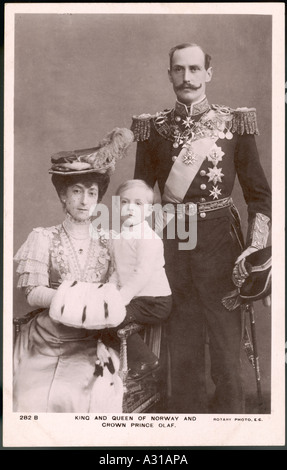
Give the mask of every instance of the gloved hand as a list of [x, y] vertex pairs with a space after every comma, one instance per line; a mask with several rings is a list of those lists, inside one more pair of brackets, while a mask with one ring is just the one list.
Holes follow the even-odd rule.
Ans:
[[244, 250], [237, 259], [235, 263], [236, 264], [240, 262], [240, 261], [248, 256], [252, 253], [256, 251], [258, 251], [258, 249], [254, 247], [250, 246]]
[[240, 288], [245, 281], [249, 274], [248, 270], [246, 269], [245, 262], [246, 257], [257, 250], [258, 249], [250, 246], [242, 252], [240, 256], [236, 259], [235, 265], [233, 269], [232, 279], [235, 286]]
[[[245, 262], [245, 258], [249, 256], [253, 252], [257, 251], [257, 248], [251, 246], [249, 247], [243, 251], [237, 259], [233, 270], [232, 279], [235, 285], [240, 288], [242, 286], [249, 274], [248, 270], [246, 269]], [[271, 296], [268, 296], [263, 299], [262, 300], [264, 306], [266, 307], [270, 307], [271, 305]]]

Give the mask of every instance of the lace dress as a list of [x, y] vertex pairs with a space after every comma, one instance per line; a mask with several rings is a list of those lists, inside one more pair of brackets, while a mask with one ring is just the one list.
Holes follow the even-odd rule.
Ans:
[[[102, 375], [94, 375], [97, 358], [97, 345], [98, 331], [70, 327], [52, 320], [49, 315], [49, 307], [22, 327], [14, 348], [14, 411], [29, 412], [74, 412], [78, 413], [97, 412], [122, 412], [123, 385], [118, 374], [119, 366], [118, 353], [109, 347], [106, 348], [113, 367], [102, 367]], [[93, 239], [83, 232], [83, 227], [79, 227], [66, 219], [61, 225], [45, 228], [34, 229], [16, 254], [15, 259], [18, 264], [17, 271], [19, 275], [18, 287], [26, 289], [28, 295], [33, 287], [42, 286], [55, 289], [65, 280], [74, 280], [93, 283], [107, 282], [111, 269], [109, 243], [103, 234], [99, 239]]]

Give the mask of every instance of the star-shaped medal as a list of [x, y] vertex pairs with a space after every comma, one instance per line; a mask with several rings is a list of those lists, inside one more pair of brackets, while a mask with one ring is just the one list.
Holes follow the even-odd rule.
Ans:
[[207, 175], [209, 178], [209, 182], [211, 181], [215, 184], [219, 183], [217, 182], [222, 182], [222, 178], [224, 175], [221, 168], [217, 168], [215, 165], [213, 168], [209, 168], [208, 167], [209, 171], [207, 174]]
[[208, 161], [212, 162], [215, 166], [220, 161], [222, 161], [222, 157], [224, 154], [224, 153], [221, 149], [221, 147], [219, 147], [216, 145], [214, 145], [211, 150], [208, 156], [207, 157]]
[[213, 196], [213, 199], [218, 199], [218, 196], [221, 195], [221, 188], [220, 190], [217, 186], [213, 186], [213, 189], [208, 191], [210, 192], [210, 196]]

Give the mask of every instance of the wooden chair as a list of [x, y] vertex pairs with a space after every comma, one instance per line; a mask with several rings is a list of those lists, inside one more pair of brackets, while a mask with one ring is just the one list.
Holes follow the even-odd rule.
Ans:
[[[151, 372], [139, 380], [130, 380], [128, 376], [129, 369], [127, 355], [127, 339], [131, 334], [140, 332], [143, 336], [146, 343], [150, 346], [153, 353], [159, 358], [162, 351], [162, 344], [165, 339], [164, 335], [165, 331], [161, 325], [149, 327], [145, 327], [136, 323], [132, 323], [119, 330], [117, 334], [120, 340], [120, 367], [119, 374], [123, 382], [124, 392], [122, 413], [134, 413], [157, 412], [161, 409], [166, 398], [168, 388], [167, 387], [166, 374], [162, 371], [166, 369], [163, 369]], [[28, 312], [25, 316], [18, 317], [14, 317], [13, 321], [14, 327], [14, 342], [21, 330], [21, 326], [27, 323], [33, 318], [45, 309], [41, 308]]]
[[[123, 413], [159, 412], [162, 408], [167, 398], [169, 389], [168, 384], [168, 377], [164, 370], [168, 370], [166, 363], [167, 355], [163, 361], [161, 352], [166, 345], [165, 338], [165, 330], [164, 326], [160, 325], [146, 327], [135, 323], [133, 323], [121, 329], [117, 333], [121, 343], [120, 356], [120, 375], [122, 379], [124, 388]], [[161, 359], [161, 369], [148, 374], [140, 380], [130, 380], [128, 374], [129, 370], [127, 356], [127, 340], [130, 335], [138, 332], [142, 333], [145, 341], [156, 356]]]

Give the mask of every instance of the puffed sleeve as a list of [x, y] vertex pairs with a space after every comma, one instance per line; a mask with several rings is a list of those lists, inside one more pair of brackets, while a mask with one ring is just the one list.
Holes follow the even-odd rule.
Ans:
[[49, 231], [42, 228], [35, 228], [29, 235], [27, 239], [17, 252], [14, 258], [15, 261], [18, 265], [16, 270], [19, 276], [17, 287], [22, 288], [40, 286], [44, 286], [49, 287], [49, 264], [50, 240]]

